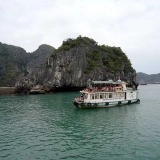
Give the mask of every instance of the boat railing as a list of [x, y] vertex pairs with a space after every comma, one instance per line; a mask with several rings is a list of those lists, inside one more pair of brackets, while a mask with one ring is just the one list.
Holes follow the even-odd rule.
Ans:
[[81, 91], [81, 92], [85, 92], [89, 93], [92, 92], [90, 93], [101, 92], [122, 92], [122, 87], [112, 87], [108, 88], [99, 88], [101, 89], [97, 88], [87, 88]]

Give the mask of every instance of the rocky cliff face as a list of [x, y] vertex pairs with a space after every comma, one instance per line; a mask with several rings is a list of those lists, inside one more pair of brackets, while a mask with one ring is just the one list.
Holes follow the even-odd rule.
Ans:
[[16, 77], [23, 72], [24, 74], [25, 72], [25, 68], [29, 59], [29, 56], [27, 55], [25, 50], [19, 47], [14, 46], [0, 43], [0, 86], [14, 86], [16, 81]]
[[44, 45], [44, 44], [40, 46], [39, 47], [36, 51], [35, 51], [31, 53], [30, 54], [30, 61], [28, 62], [26, 68], [27, 66], [27, 72], [30, 73], [35, 71], [33, 70], [36, 70], [43, 66], [46, 62], [48, 58], [49, 58], [51, 54], [54, 50], [54, 48], [48, 45]]
[[53, 47], [46, 45], [41, 45], [36, 51], [32, 53], [28, 53], [23, 49], [22, 48], [11, 45], [0, 43], [0, 86], [4, 87], [9, 86], [15, 86], [18, 77], [24, 77], [29, 73], [33, 71], [33, 68], [37, 68], [45, 63], [47, 58], [48, 58], [53, 51], [54, 49]]
[[136, 73], [126, 55], [122, 51], [119, 47], [100, 46], [93, 40], [86, 37], [79, 37], [76, 39], [69, 39], [63, 42], [62, 46], [55, 50], [50, 57], [43, 61], [41, 65], [39, 65], [41, 62], [34, 66], [28, 64], [27, 67], [28, 75], [20, 78], [18, 82], [17, 80], [16, 87], [20, 90], [26, 90], [26, 91], [30, 90], [37, 85], [41, 86], [42, 89], [46, 91], [51, 91], [57, 88], [69, 88], [67, 89], [82, 87], [86, 87], [88, 80], [109, 80], [107, 79], [117, 80], [120, 75], [122, 80], [128, 81], [130, 84], [136, 82]]

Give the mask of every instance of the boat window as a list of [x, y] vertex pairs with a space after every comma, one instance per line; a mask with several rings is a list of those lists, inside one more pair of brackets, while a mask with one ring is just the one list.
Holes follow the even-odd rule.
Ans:
[[95, 99], [99, 99], [99, 95], [97, 94], [95, 94]]
[[120, 94], [118, 92], [117, 97], [118, 98], [120, 98]]
[[106, 92], [105, 97], [106, 98], [108, 98], [108, 94]]
[[100, 94], [100, 99], [101, 99], [105, 98], [104, 94]]
[[85, 97], [86, 100], [88, 98], [88, 94], [85, 94], [84, 98]]
[[94, 94], [90, 94], [90, 99], [94, 99]]
[[109, 98], [112, 98], [112, 94], [110, 92], [109, 94]]

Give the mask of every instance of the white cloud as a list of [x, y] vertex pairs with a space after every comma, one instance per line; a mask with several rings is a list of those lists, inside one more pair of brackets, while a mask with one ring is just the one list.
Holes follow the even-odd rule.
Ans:
[[159, 52], [160, 48], [159, 44], [160, 40], [160, 32], [159, 34], [160, 23], [159, 19], [160, 15], [160, 1], [154, 0], [129, 0], [101, 0], [99, 1], [91, 0], [36, 0], [32, 1], [18, 0], [0, 0], [0, 42], [19, 46], [25, 49], [29, 52], [31, 52], [37, 49], [40, 44], [48, 44], [58, 48], [62, 43], [62, 41], [68, 38], [75, 38], [80, 35], [92, 38], [100, 44], [104, 44], [112, 46], [120, 46], [122, 49], [131, 60], [134, 68], [138, 71], [149, 73], [160, 73], [160, 67], [159, 63], [160, 59]]

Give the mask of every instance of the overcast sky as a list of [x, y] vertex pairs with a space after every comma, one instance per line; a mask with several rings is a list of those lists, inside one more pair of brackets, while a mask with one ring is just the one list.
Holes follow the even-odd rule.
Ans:
[[103, 44], [111, 46], [121, 47], [131, 61], [133, 68], [135, 68], [137, 72], [142, 72], [150, 74], [160, 73], [160, 6], [160, 0], [0, 0], [0, 42], [22, 47], [28, 52], [33, 52], [42, 44], [47, 44], [57, 48], [62, 44], [63, 40], [70, 38], [77, 38], [79, 35], [88, 37], [93, 39], [101, 45]]

